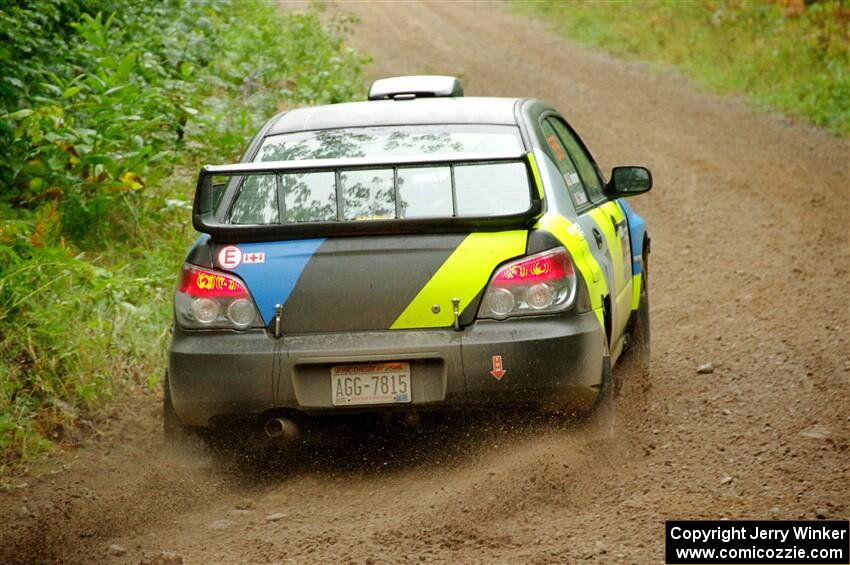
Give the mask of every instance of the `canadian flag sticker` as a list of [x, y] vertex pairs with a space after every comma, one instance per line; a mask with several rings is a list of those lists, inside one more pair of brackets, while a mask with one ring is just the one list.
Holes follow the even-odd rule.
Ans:
[[250, 264], [265, 263], [265, 252], [248, 252], [242, 254], [242, 263], [246, 264]]
[[226, 269], [233, 269], [239, 265], [242, 261], [242, 251], [236, 246], [231, 245], [223, 248], [219, 251], [217, 258], [219, 266]]

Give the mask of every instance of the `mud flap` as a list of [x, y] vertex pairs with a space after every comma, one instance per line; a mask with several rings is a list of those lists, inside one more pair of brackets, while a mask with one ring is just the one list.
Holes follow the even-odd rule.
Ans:
[[612, 369], [610, 354], [606, 353], [603, 359], [602, 373], [602, 384], [590, 420], [591, 434], [604, 440], [613, 438], [615, 434], [616, 406], [616, 384], [614, 375]]
[[168, 371], [166, 371], [164, 376], [163, 385], [163, 405], [162, 412], [163, 426], [164, 448], [168, 451], [176, 453], [180, 453], [197, 448], [201, 440], [198, 429], [187, 426], [181, 421], [175, 410], [171, 396]]

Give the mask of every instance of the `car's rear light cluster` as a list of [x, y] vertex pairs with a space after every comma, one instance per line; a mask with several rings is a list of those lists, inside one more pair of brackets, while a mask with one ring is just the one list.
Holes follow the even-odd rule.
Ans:
[[261, 319], [244, 283], [235, 276], [186, 264], [182, 270], [175, 297], [175, 313], [177, 321], [182, 327], [197, 329], [202, 328], [221, 328], [244, 329], [251, 327], [262, 327]]
[[574, 301], [576, 290], [576, 281], [575, 272], [571, 258], [563, 246], [517, 260], [499, 267], [493, 276], [483, 297], [479, 311], [479, 318], [503, 319], [513, 316], [551, 313], [566, 310]]

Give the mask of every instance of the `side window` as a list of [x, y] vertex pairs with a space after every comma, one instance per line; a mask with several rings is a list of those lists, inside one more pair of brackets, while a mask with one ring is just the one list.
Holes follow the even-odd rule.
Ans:
[[568, 129], [564, 123], [556, 119], [550, 118], [546, 121], [551, 121], [554, 128], [560, 140], [566, 147], [568, 153], [574, 162], [586, 190], [592, 201], [596, 202], [604, 198], [602, 183], [596, 170], [589, 156], [578, 141], [574, 134]]
[[588, 198], [581, 181], [577, 169], [556, 132], [551, 123], [552, 119], [547, 119], [543, 121], [541, 129], [553, 156], [556, 164], [574, 204], [577, 208], [583, 206], [588, 203]]

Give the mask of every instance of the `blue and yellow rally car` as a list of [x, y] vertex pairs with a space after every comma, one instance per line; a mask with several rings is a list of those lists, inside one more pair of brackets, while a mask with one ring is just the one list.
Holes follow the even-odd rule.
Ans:
[[193, 210], [193, 226], [203, 234], [188, 253], [174, 297], [174, 323], [165, 388], [164, 417], [167, 436], [192, 427], [213, 428], [235, 418], [256, 420], [273, 436], [311, 415], [388, 411], [402, 412], [517, 404], [586, 412], [611, 399], [617, 386], [612, 368], [625, 350], [632, 348], [646, 363], [649, 343], [647, 276], [648, 238], [644, 222], [622, 198], [649, 191], [652, 177], [644, 167], [616, 167], [607, 182], [575, 131], [555, 109], [540, 100], [463, 97], [461, 85], [454, 77], [418, 76], [376, 80], [367, 101], [297, 109], [276, 115], [255, 135], [239, 164], [203, 167], [198, 181]]

